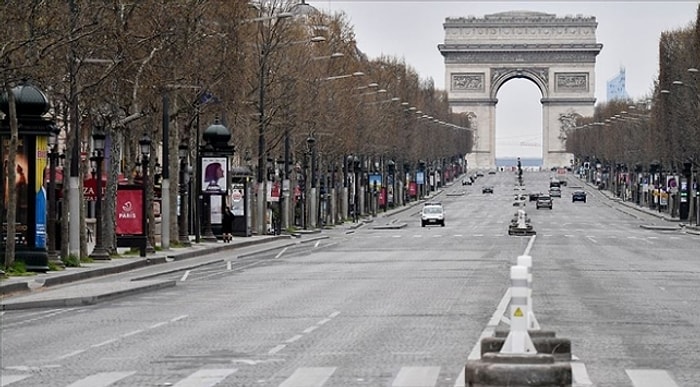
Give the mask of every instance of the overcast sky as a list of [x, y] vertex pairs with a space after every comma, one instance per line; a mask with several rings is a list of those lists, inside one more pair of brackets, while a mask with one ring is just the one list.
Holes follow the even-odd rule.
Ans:
[[[694, 23], [699, 1], [528, 1], [436, 1], [318, 0], [306, 0], [307, 3], [325, 12], [346, 12], [355, 33], [359, 48], [371, 58], [386, 55], [405, 59], [406, 63], [416, 69], [423, 79], [432, 78], [438, 88], [445, 90], [444, 61], [436, 46], [444, 42], [443, 23], [447, 17], [483, 16], [487, 14], [514, 10], [545, 12], [563, 16], [580, 14], [595, 17], [598, 23], [596, 40], [604, 46], [597, 58], [595, 94], [598, 102], [606, 101], [606, 82], [618, 74], [620, 67], [626, 68], [626, 89], [631, 98], [640, 99], [649, 94], [658, 72], [658, 43], [661, 32], [683, 28]], [[506, 83], [498, 93], [496, 140], [496, 156], [540, 157], [542, 140], [541, 94], [534, 84], [524, 79], [515, 79]]]

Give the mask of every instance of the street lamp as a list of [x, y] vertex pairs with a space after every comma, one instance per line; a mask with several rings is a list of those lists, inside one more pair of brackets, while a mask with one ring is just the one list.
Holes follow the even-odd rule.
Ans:
[[310, 180], [307, 184], [308, 187], [310, 187], [309, 194], [309, 199], [308, 201], [309, 205], [309, 209], [308, 220], [313, 220], [312, 227], [316, 228], [316, 220], [317, 218], [316, 213], [317, 209], [316, 204], [317, 203], [316, 196], [317, 193], [316, 188], [317, 184], [316, 167], [316, 140], [313, 133], [308, 136], [306, 140], [309, 150], [311, 154], [310, 166], [311, 172], [311, 176]]
[[51, 126], [48, 139], [49, 153], [49, 175], [48, 198], [48, 223], [47, 227], [48, 243], [48, 247], [47, 252], [49, 261], [63, 266], [62, 261], [58, 257], [56, 250], [56, 191], [56, 171], [58, 158], [59, 156], [57, 150], [59, 129], [55, 126]]
[[178, 242], [183, 246], [190, 246], [191, 244], [189, 237], [188, 226], [188, 188], [189, 180], [188, 161], [189, 149], [187, 140], [183, 140], [178, 147], [178, 155], [180, 164], [179, 177], [180, 210], [180, 215], [178, 227]]
[[[144, 199], [146, 202], [146, 208], [150, 211], [150, 201], [148, 200], [147, 189], [149, 183], [148, 178], [148, 167], [152, 140], [145, 132], [139, 142], [142, 159], [141, 164], [143, 191], [144, 189]], [[146, 231], [147, 235], [146, 240], [146, 253], [154, 253], [155, 250], [150, 242], [150, 222], [147, 222], [147, 226]], [[147, 215], [151, 212], [147, 210], [147, 214], [144, 215], [148, 221]]]
[[102, 208], [102, 163], [104, 159], [105, 142], [106, 136], [102, 128], [98, 126], [93, 133], [93, 138], [94, 154], [90, 159], [95, 163], [96, 173], [96, 205], [95, 209], [96, 227], [95, 246], [89, 257], [95, 260], [110, 260], [109, 254], [103, 245]]

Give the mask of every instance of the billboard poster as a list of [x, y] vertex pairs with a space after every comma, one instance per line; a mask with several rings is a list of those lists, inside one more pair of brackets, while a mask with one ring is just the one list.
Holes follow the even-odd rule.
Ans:
[[201, 185], [203, 193], [226, 193], [227, 189], [227, 157], [202, 157], [201, 161], [202, 179], [202, 183]]
[[210, 214], [211, 224], [222, 224], [223, 216], [222, 199], [222, 195], [210, 195], [210, 209], [211, 213]]
[[120, 189], [117, 190], [116, 215], [116, 234], [120, 236], [123, 235], [145, 235], [144, 224], [143, 202], [144, 197], [144, 193], [142, 189]]
[[426, 184], [425, 183], [425, 176], [423, 171], [417, 171], [416, 174], [416, 183], [420, 185]]
[[51, 176], [43, 172], [48, 169], [48, 137], [44, 136], [40, 136], [36, 138], [36, 144], [35, 185], [34, 189], [35, 207], [35, 221], [36, 225], [35, 234], [35, 247], [40, 248], [46, 247], [47, 203], [47, 193], [49, 181], [43, 178]]
[[417, 196], [417, 183], [412, 181], [412, 182], [409, 183], [408, 190], [408, 194], [413, 197]]
[[381, 190], [382, 186], [382, 175], [380, 174], [369, 174], [369, 187], [374, 191], [378, 192]]
[[[15, 161], [16, 165], [16, 177], [15, 182], [17, 195], [16, 198], [17, 202], [16, 215], [16, 230], [15, 239], [16, 245], [27, 246], [28, 242], [28, 199], [30, 196], [28, 182], [28, 161], [25, 150], [25, 138], [19, 138]], [[3, 164], [5, 180], [3, 183], [4, 189], [4, 194], [3, 211], [6, 213], [9, 201], [9, 182], [7, 178], [9, 162], [8, 158], [9, 148], [9, 138], [3, 138], [3, 153], [4, 157]], [[7, 224], [3, 224], [3, 234], [7, 234]]]
[[231, 211], [234, 216], [244, 216], [245, 212], [244, 202], [245, 190], [244, 192], [245, 187], [243, 183], [233, 183], [232, 187], [231, 198]]

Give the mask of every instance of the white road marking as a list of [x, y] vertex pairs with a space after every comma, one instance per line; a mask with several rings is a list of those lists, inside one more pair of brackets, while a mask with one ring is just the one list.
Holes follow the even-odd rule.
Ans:
[[304, 336], [300, 335], [296, 335], [286, 340], [285, 343], [292, 343], [302, 338]]
[[96, 374], [89, 376], [69, 385], [68, 387], [93, 387], [108, 386], [118, 381], [134, 374], [135, 370], [130, 372], [105, 372]]
[[402, 367], [392, 383], [391, 387], [433, 387], [437, 381], [441, 367]]
[[188, 277], [190, 273], [190, 270], [186, 270], [182, 276], [181, 277], [180, 281], [182, 282], [186, 281], [186, 280]]
[[316, 242], [314, 246], [315, 248], [319, 246], [321, 242], [320, 240]]
[[335, 311], [328, 316], [330, 318], [334, 318], [338, 316], [341, 312], [339, 311]]
[[302, 332], [304, 333], [309, 333], [317, 329], [319, 327], [317, 326], [312, 326], [308, 328], [307, 328]]
[[309, 367], [296, 369], [294, 373], [282, 383], [278, 387], [320, 387], [326, 382], [335, 371], [337, 367]]
[[587, 372], [586, 368], [584, 364], [580, 362], [573, 361], [570, 362], [572, 374], [573, 384], [575, 386], [589, 386], [593, 384], [590, 379]]
[[180, 320], [184, 319], [188, 317], [188, 315], [182, 315], [177, 317], [176, 317], [170, 320], [170, 322], [176, 322]]
[[143, 332], [145, 330], [134, 330], [136, 331], [132, 331], [125, 334], [121, 335], [122, 338], [124, 338], [138, 334]]
[[286, 247], [282, 249], [275, 257], [275, 259], [277, 259], [281, 257], [287, 250], [288, 248]]
[[27, 378], [32, 375], [7, 375], [3, 374], [1, 375], [0, 376], [0, 387], [4, 387]]
[[276, 346], [269, 351], [268, 350], [268, 354], [274, 354], [280, 351], [286, 347], [286, 345], [282, 344]]
[[82, 350], [77, 350], [63, 355], [57, 358], [57, 360], [62, 360], [85, 352], [85, 349], [80, 349]]
[[318, 322], [317, 325], [323, 325], [330, 321], [331, 319], [329, 318], [325, 318], [327, 319], [323, 319]]
[[119, 339], [114, 338], [114, 339], [107, 340], [101, 343], [95, 344], [90, 347], [95, 348], [110, 344], [115, 342]]
[[153, 329], [161, 327], [169, 323], [167, 322], [160, 322], [155, 324], [154, 324], [149, 327], [148, 329]]
[[236, 372], [238, 369], [202, 369], [192, 374], [174, 385], [173, 387], [212, 387], [218, 384], [231, 374]]
[[667, 372], [668, 371], [651, 369], [625, 369], [626, 372], [634, 387], [679, 387]]

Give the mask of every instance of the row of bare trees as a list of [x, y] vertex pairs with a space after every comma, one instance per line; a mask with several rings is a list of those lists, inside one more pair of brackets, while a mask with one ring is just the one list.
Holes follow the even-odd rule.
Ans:
[[[182, 141], [188, 144], [193, 161], [201, 129], [219, 116], [232, 133], [232, 140], [240, 165], [246, 152], [263, 157], [281, 155], [285, 134], [290, 135], [294, 160], [300, 159], [307, 135], [317, 135], [319, 148], [330, 160], [350, 153], [410, 160], [447, 158], [471, 151], [471, 134], [466, 117], [450, 114], [446, 93], [435, 88], [432, 80], [421, 79], [414, 69], [399, 59], [387, 57], [369, 59], [356, 47], [353, 31], [344, 13], [326, 14], [292, 0], [274, 0], [255, 3], [247, 0], [153, 0], [130, 2], [119, 0], [73, 0], [54, 2], [9, 0], [0, 3], [0, 25], [6, 26], [0, 45], [0, 79], [7, 93], [23, 79], [29, 79], [49, 96], [68, 164], [78, 162], [79, 151], [90, 152], [92, 130], [103, 126], [109, 139], [108, 179], [103, 224], [105, 248], [114, 253], [116, 244], [114, 210], [118, 174], [132, 177], [139, 155], [138, 141], [143, 133], [154, 139], [150, 166], [151, 174], [162, 146], [175, 150]], [[170, 143], [162, 145], [162, 101], [165, 94], [169, 96]], [[62, 235], [68, 235], [67, 206], [64, 207]], [[257, 152], [260, 128], [265, 139], [263, 154]], [[68, 238], [63, 238], [61, 257], [68, 256]], [[81, 235], [81, 256], [87, 256], [85, 235]], [[170, 158], [170, 170], [178, 170], [178, 159]], [[170, 236], [178, 236], [176, 221], [172, 222]], [[88, 165], [81, 163], [80, 176], [88, 172]], [[170, 208], [171, 220], [176, 218], [176, 208]], [[175, 203], [177, 193], [174, 189], [170, 202]], [[65, 187], [64, 200], [72, 194]], [[153, 198], [152, 186], [146, 196]]]
[[665, 170], [679, 172], [689, 163], [696, 168], [700, 167], [700, 73], [700, 5], [694, 25], [677, 30], [662, 33], [659, 45], [659, 74], [650, 97], [635, 101], [612, 101], [596, 106], [593, 117], [581, 117], [578, 121], [578, 128], [567, 138], [567, 149], [580, 160], [598, 161], [606, 165], [618, 165], [629, 170], [648, 171], [652, 165], [659, 165]]

